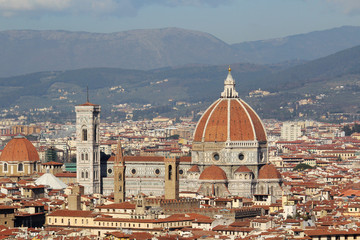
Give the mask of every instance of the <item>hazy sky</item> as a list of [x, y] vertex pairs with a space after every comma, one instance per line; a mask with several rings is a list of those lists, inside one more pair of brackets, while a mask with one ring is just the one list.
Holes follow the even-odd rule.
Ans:
[[115, 32], [134, 29], [142, 29], [172, 27], [177, 27], [207, 32], [229, 43], [273, 38], [318, 30], [322, 30], [347, 25], [360, 26], [360, 0], [0, 0], [0, 30], [23, 29], [48, 29], [97, 32]]

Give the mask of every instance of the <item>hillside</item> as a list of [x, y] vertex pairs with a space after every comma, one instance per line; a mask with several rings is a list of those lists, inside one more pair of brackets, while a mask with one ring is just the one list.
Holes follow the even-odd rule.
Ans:
[[113, 33], [99, 33], [56, 31], [36, 31], [30, 30], [4, 31], [0, 32], [0, 77], [4, 77], [43, 71], [59, 71], [86, 68], [115, 68], [145, 70], [167, 67], [185, 66], [193, 64], [208, 65], [215, 65], [247, 62], [260, 64], [275, 63], [286, 61], [293, 62], [293, 60], [311, 60], [329, 55], [338, 51], [360, 44], [360, 27], [342, 27], [333, 29], [267, 40], [241, 43], [230, 45], [207, 33], [176, 28], [155, 29], [147, 30], [135, 30]]
[[281, 38], [272, 39], [234, 44], [232, 46], [238, 50], [237, 54], [242, 57], [242, 61], [265, 64], [268, 63], [273, 63], [285, 61], [293, 59], [313, 60], [319, 58], [324, 57], [337, 52], [360, 44], [360, 27], [348, 26], [342, 26], [344, 27], [335, 28], [321, 31], [317, 31], [303, 34], [294, 35]]
[[[84, 102], [86, 97], [85, 88], [89, 86], [91, 101], [102, 105], [104, 115], [110, 117], [124, 117], [123, 113], [119, 113], [118, 105], [126, 103], [137, 109], [137, 117], [162, 115], [177, 116], [189, 114], [192, 110], [196, 112], [202, 110], [218, 97], [223, 88], [223, 82], [227, 74], [227, 65], [192, 65], [181, 67], [165, 68], [154, 70], [130, 70], [114, 68], [96, 68], [60, 71], [43, 72], [5, 78], [0, 78], [0, 107], [7, 109], [17, 106], [18, 113], [29, 114], [29, 109], [52, 107], [54, 112], [71, 119], [74, 106]], [[356, 114], [360, 112], [360, 45], [313, 61], [295, 65], [278, 65], [235, 64], [231, 66], [233, 76], [236, 80], [236, 86], [240, 96], [252, 105], [262, 117], [269, 118], [290, 119], [300, 117], [322, 118], [331, 119], [331, 113], [345, 113]], [[271, 93], [265, 96], [249, 97], [249, 92], [260, 88]], [[187, 103], [181, 107], [176, 106], [178, 102]]]

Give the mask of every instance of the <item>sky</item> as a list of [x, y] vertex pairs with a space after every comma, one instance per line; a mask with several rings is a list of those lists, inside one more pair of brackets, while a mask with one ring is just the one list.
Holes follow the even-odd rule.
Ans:
[[60, 30], [98, 32], [104, 33], [125, 31], [135, 29], [146, 29], [175, 27], [206, 32], [230, 44], [234, 43], [283, 37], [291, 35], [333, 28], [347, 25], [360, 26], [360, 0], [0, 0], [0, 31], [7, 30], [27, 29], [42, 30]]

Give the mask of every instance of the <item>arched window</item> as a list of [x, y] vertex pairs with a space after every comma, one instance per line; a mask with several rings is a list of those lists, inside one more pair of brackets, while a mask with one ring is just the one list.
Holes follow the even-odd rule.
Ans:
[[88, 153], [85, 153], [85, 159], [87, 162], [88, 158]]
[[6, 163], [4, 163], [3, 167], [3, 171], [6, 172], [8, 171], [8, 164]]
[[23, 163], [19, 163], [18, 166], [18, 172], [20, 172], [24, 171], [23, 167]]
[[81, 155], [81, 159], [83, 162], [84, 158], [84, 153], [82, 153]]
[[37, 171], [37, 164], [38, 163], [34, 162], [33, 171]]
[[82, 129], [82, 141], [87, 141], [87, 129], [85, 128], [86, 129]]
[[169, 165], [168, 170], [168, 180], [171, 180], [172, 178], [172, 165]]
[[85, 178], [88, 179], [89, 178], [89, 174], [87, 170], [85, 173]]
[[84, 175], [84, 171], [82, 171], [81, 173], [81, 177], [83, 180], [85, 176]]

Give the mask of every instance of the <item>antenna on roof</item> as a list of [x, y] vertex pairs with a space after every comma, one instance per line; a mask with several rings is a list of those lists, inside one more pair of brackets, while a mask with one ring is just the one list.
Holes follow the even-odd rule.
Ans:
[[87, 85], [87, 102], [89, 102], [89, 90]]

